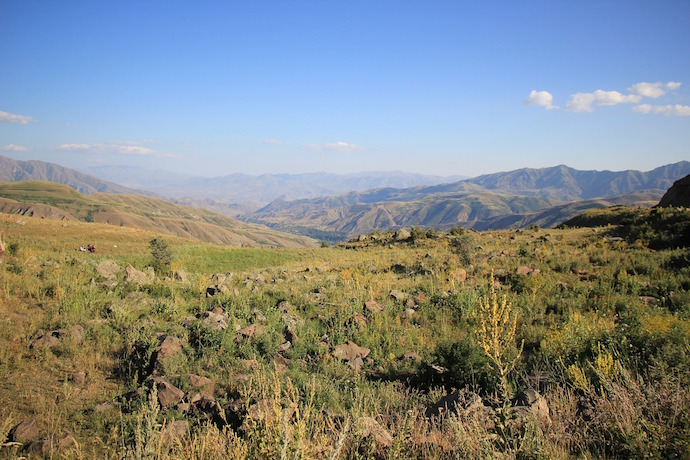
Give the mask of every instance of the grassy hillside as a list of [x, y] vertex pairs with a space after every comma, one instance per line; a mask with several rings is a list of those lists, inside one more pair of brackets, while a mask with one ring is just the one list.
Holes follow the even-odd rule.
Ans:
[[[666, 242], [667, 229], [690, 222], [687, 210], [635, 210], [619, 208], [580, 228], [451, 232], [373, 233], [336, 247], [289, 249], [231, 248], [165, 236], [172, 253], [170, 272], [146, 273], [152, 258], [148, 244], [157, 234], [119, 226], [0, 214], [5, 243], [0, 269], [0, 458], [315, 458], [332, 459], [385, 458], [557, 458], [688, 458], [690, 453], [690, 248], [675, 244], [651, 247], [656, 238], [622, 237], [613, 233], [628, 221], [650, 223], [649, 235]], [[79, 245], [98, 241], [96, 253], [77, 251]]]
[[69, 187], [51, 182], [35, 181], [21, 181], [23, 182], [0, 183], [0, 209], [5, 212], [51, 218], [74, 219], [90, 222], [106, 223], [117, 226], [133, 227], [180, 237], [221, 244], [233, 245], [293, 247], [306, 246], [315, 246], [316, 242], [308, 238], [274, 231], [261, 226], [248, 224], [208, 211], [174, 204], [160, 199], [138, 195], [110, 194], [98, 193], [91, 195], [82, 195]]

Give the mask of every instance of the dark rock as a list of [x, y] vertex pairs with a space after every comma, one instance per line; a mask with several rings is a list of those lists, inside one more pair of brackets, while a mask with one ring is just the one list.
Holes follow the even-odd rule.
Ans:
[[164, 375], [166, 372], [166, 364], [170, 362], [173, 358], [182, 352], [182, 341], [177, 337], [165, 335], [161, 343], [152, 356], [152, 361], [151, 365], [153, 370], [153, 375]]
[[264, 332], [265, 326], [258, 324], [254, 324], [241, 328], [237, 331], [239, 335], [245, 338], [251, 339], [260, 334]]
[[358, 358], [361, 360], [367, 357], [370, 353], [370, 349], [359, 346], [350, 340], [346, 344], [342, 344], [335, 347], [333, 351], [333, 356], [341, 360], [346, 361], [353, 361]]
[[389, 448], [393, 443], [393, 438], [390, 433], [373, 418], [371, 417], [360, 417], [356, 423], [356, 433], [363, 438], [372, 438], [375, 450]]
[[364, 303], [364, 307], [367, 312], [372, 313], [378, 313], [382, 311], [382, 307], [374, 300], [369, 300]]
[[184, 396], [184, 392], [170, 383], [166, 378], [154, 378], [154, 384], [156, 387], [160, 406], [164, 409], [174, 406], [181, 401]]

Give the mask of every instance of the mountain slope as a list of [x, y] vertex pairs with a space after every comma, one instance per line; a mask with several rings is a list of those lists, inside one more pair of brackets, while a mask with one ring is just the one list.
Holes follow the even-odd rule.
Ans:
[[0, 182], [11, 182], [33, 180], [49, 181], [68, 186], [83, 194], [91, 194], [99, 192], [125, 194], [144, 194], [153, 195], [149, 192], [141, 191], [126, 187], [68, 168], [52, 163], [34, 160], [26, 161], [15, 160], [4, 156], [0, 156]]
[[514, 171], [491, 174], [469, 179], [466, 182], [478, 185], [487, 189], [539, 196], [565, 201], [584, 200], [622, 195], [640, 190], [666, 190], [680, 177], [690, 174], [690, 162], [684, 161], [663, 166], [647, 172], [629, 170], [617, 172], [607, 171], [581, 171], [562, 165], [549, 168], [535, 169], [526, 168]]
[[682, 207], [690, 207], [690, 175], [676, 181], [660, 200], [659, 205], [661, 207], [671, 206]]
[[262, 226], [245, 223], [205, 210], [186, 207], [155, 198], [138, 195], [99, 193], [88, 195], [81, 194], [67, 186], [45, 181], [23, 181], [8, 183], [0, 183], [0, 211], [32, 216], [105, 223], [118, 226], [133, 227], [191, 239], [235, 246], [268, 246], [293, 247], [316, 246], [316, 241], [306, 237], [278, 232]]

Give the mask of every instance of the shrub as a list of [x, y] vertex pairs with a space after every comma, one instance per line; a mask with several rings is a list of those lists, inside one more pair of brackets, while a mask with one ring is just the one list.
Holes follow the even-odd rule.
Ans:
[[172, 253], [166, 241], [160, 238], [153, 238], [149, 243], [149, 247], [153, 261], [152, 265], [156, 273], [169, 273], [172, 260]]

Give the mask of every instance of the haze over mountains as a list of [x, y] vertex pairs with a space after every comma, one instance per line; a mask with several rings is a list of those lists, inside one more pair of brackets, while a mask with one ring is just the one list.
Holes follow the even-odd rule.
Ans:
[[[54, 164], [37, 161], [19, 161], [0, 156], [0, 181], [47, 180], [64, 184], [84, 193], [168, 195], [175, 202], [213, 211], [249, 222], [265, 225], [277, 230], [307, 235], [319, 239], [333, 242], [373, 231], [415, 226], [425, 228], [447, 229], [458, 225], [479, 230], [523, 227], [531, 225], [553, 227], [586, 210], [618, 205], [653, 207], [674, 181], [690, 174], [690, 162], [685, 161], [660, 167], [650, 171], [580, 171], [563, 165], [538, 169], [527, 168], [452, 182], [450, 178], [404, 173], [367, 173], [344, 175], [320, 173], [252, 176], [237, 174], [214, 178], [204, 178], [122, 167], [100, 167], [91, 170], [111, 179], [127, 179], [124, 186]], [[237, 226], [239, 222], [230, 218], [224, 225]], [[100, 203], [115, 201], [99, 194]], [[148, 191], [137, 191], [147, 185]], [[132, 206], [151, 207], [141, 203]]]

